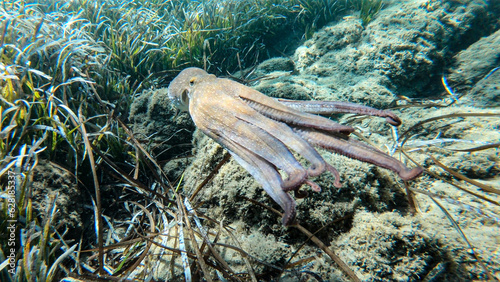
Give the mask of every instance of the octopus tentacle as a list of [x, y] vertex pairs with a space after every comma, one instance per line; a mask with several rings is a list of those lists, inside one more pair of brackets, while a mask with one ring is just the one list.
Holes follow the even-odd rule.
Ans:
[[277, 99], [277, 101], [284, 105], [288, 107], [302, 112], [316, 114], [326, 114], [345, 113], [349, 113], [373, 116], [385, 117], [387, 122], [392, 125], [397, 126], [401, 125], [401, 121], [399, 117], [390, 111], [386, 110], [381, 110], [366, 106], [360, 105], [354, 103], [333, 101], [303, 101], [297, 100]]
[[262, 114], [273, 119], [281, 121], [285, 123], [300, 126], [306, 126], [319, 129], [336, 132], [341, 132], [347, 134], [351, 133], [355, 130], [352, 127], [339, 124], [328, 119], [324, 118], [325, 119], [330, 121], [327, 126], [324, 121], [316, 121], [323, 117], [317, 116], [308, 117], [303, 117], [299, 115], [290, 115], [286, 111], [282, 111], [274, 107], [270, 107], [267, 105], [259, 103], [253, 100], [247, 100], [244, 98], [248, 105]]
[[327, 170], [334, 175], [335, 179], [334, 184], [335, 187], [340, 188], [341, 188], [340, 178], [340, 174], [336, 168], [331, 165], [327, 163]]
[[305, 182], [305, 183], [311, 187], [313, 191], [317, 192], [321, 192], [321, 187], [316, 183], [312, 181], [307, 179]]
[[348, 157], [379, 166], [393, 171], [397, 173], [402, 180], [411, 180], [420, 175], [424, 171], [419, 167], [409, 169], [402, 163], [396, 159], [378, 150], [370, 150], [365, 147], [358, 144], [358, 142], [350, 142], [354, 141], [348, 137], [339, 135], [330, 135], [324, 132], [314, 131], [304, 128], [293, 128], [296, 132], [310, 143]]
[[291, 224], [295, 221], [296, 213], [296, 202], [292, 199], [288, 193], [281, 189], [282, 181], [281, 176], [273, 165], [239, 144], [228, 139], [224, 139], [222, 143], [230, 153], [235, 160], [256, 179], [256, 180], [271, 197], [275, 202], [279, 204], [284, 211], [284, 214], [282, 218], [282, 223], [285, 227]]
[[288, 177], [282, 184], [282, 188], [286, 190], [295, 188], [301, 185], [307, 177], [307, 172], [295, 158], [286, 146], [286, 145], [279, 141], [266, 131], [242, 119], [237, 115], [236, 117], [248, 128], [247, 130], [253, 134], [256, 138], [249, 139], [237, 134], [231, 135], [229, 138], [244, 147], [249, 149], [253, 152], [282, 170], [286, 173]]
[[295, 125], [315, 128], [330, 131], [347, 133], [348, 134], [354, 131], [352, 127], [339, 124], [327, 118], [303, 112], [299, 112], [287, 107], [276, 100], [261, 93], [253, 89], [244, 86], [236, 82], [225, 79], [220, 79], [225, 83], [232, 88], [235, 96], [243, 100], [248, 105], [263, 115], [282, 122]]
[[248, 113], [246, 112], [237, 114], [236, 117], [246, 121], [270, 134], [294, 151], [306, 159], [311, 165], [307, 171], [309, 177], [314, 177], [323, 173], [326, 169], [327, 164], [320, 154], [315, 149], [315, 148], [308, 143], [302, 138], [292, 131], [293, 130], [285, 124], [271, 119], [257, 113]]

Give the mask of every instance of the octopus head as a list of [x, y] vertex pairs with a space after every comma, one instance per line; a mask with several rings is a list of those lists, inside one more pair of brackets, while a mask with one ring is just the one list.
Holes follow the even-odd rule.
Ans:
[[192, 67], [183, 70], [174, 80], [172, 80], [168, 88], [168, 96], [174, 105], [175, 106], [182, 111], [188, 111], [189, 107], [189, 101], [192, 97], [192, 93], [193, 89], [198, 81], [199, 81], [204, 77], [210, 75], [202, 69], [194, 67]]

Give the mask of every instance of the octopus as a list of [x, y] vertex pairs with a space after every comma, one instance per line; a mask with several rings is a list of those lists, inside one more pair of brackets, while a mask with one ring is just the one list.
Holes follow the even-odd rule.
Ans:
[[[352, 127], [340, 124], [320, 114], [349, 113], [382, 117], [392, 126], [400, 126], [401, 120], [394, 113], [348, 102], [326, 101], [304, 101], [277, 99], [265, 95], [260, 92], [230, 79], [219, 78], [199, 68], [191, 67], [183, 70], [171, 82], [168, 88], [168, 97], [179, 110], [188, 111], [197, 128], [225, 148], [238, 163], [249, 172], [270, 196], [284, 211], [281, 224], [288, 226], [296, 223], [296, 203], [289, 193], [293, 191], [297, 198], [305, 197], [308, 193], [299, 189], [305, 184], [309, 185], [313, 191], [320, 192], [322, 188], [310, 179], [327, 171], [331, 172], [335, 178], [333, 185], [341, 188], [339, 172], [318, 153], [316, 146], [332, 152], [393, 171], [404, 181], [413, 180], [422, 173], [421, 167], [409, 168], [396, 159], [376, 148], [350, 137], [354, 131]], [[301, 164], [293, 152], [306, 159], [307, 168]]]

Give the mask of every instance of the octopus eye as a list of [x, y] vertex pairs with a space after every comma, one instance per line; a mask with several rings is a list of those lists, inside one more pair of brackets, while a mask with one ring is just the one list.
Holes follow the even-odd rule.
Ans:
[[196, 77], [192, 77], [194, 78], [191, 78], [189, 84], [191, 85], [189, 86], [193, 86], [196, 80]]

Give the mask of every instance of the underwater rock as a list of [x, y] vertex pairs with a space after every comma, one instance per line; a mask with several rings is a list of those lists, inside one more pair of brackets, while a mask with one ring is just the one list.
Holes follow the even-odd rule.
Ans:
[[465, 96], [471, 101], [477, 106], [489, 107], [500, 106], [500, 68], [496, 67], [491, 70], [486, 76], [474, 85], [474, 86]]
[[76, 177], [67, 171], [50, 162], [44, 160], [40, 160], [33, 173], [32, 192], [33, 214], [48, 216], [46, 213], [47, 206], [49, 205], [49, 195], [57, 197], [55, 202], [57, 209], [56, 215], [51, 225], [57, 227], [59, 231], [65, 231], [66, 228], [73, 233], [69, 237], [75, 236], [76, 239], [82, 230], [83, 226], [82, 218], [83, 210], [82, 192], [78, 187], [76, 181]]
[[[253, 88], [262, 93], [271, 97], [295, 100], [310, 100], [319, 91], [325, 91], [327, 94], [329, 90], [325, 87], [317, 85], [314, 77], [298, 76], [285, 74], [275, 76], [275, 78], [268, 80], [260, 80]], [[275, 75], [275, 72], [269, 75]]]
[[[453, 54], [448, 46], [466, 46], [479, 38], [481, 34], [488, 34], [494, 25], [481, 25], [480, 19], [494, 19], [495, 15], [488, 13], [488, 5], [464, 0], [463, 6], [451, 1], [421, 1], [410, 1], [402, 4], [391, 3], [382, 9], [375, 19], [363, 29], [360, 20], [349, 17], [342, 21], [323, 28], [296, 50], [294, 57], [297, 70], [302, 74], [317, 75], [319, 84], [327, 83], [332, 90], [333, 100], [342, 100], [355, 93], [349, 89], [364, 80], [374, 78], [383, 87], [389, 89], [387, 94], [372, 95], [365, 104], [374, 107], [383, 107], [389, 104], [377, 103], [380, 98], [387, 101], [397, 93], [412, 97], [432, 94], [431, 90], [441, 86], [439, 81], [446, 62]], [[350, 102], [363, 103], [351, 97]], [[381, 98], [388, 94], [388, 98]]]
[[[425, 277], [437, 262], [447, 265], [452, 263], [447, 252], [433, 235], [420, 224], [418, 218], [410, 218], [402, 216], [396, 212], [388, 212], [380, 214], [363, 211], [359, 211], [354, 216], [352, 229], [335, 239], [332, 243], [341, 258], [346, 262], [357, 267], [357, 272], [363, 281], [417, 281]], [[446, 281], [445, 275], [437, 277], [442, 281]], [[372, 275], [377, 272], [376, 278]], [[454, 277], [446, 277], [450, 279]]]
[[500, 30], [492, 34], [479, 40], [464, 50], [458, 53], [454, 58], [455, 62], [448, 77], [449, 84], [452, 85], [457, 95], [466, 93], [464, 97], [477, 106], [482, 106], [491, 107], [500, 105]]
[[492, 34], [479, 40], [467, 48], [467, 49], [460, 52], [453, 58], [455, 62], [448, 77], [449, 82], [454, 85], [464, 87], [464, 85], [470, 87], [482, 79], [491, 71], [496, 67], [498, 67], [500, 62], [500, 30]]
[[155, 90], [145, 90], [139, 96], [135, 98], [131, 106], [130, 115], [129, 119], [132, 123], [131, 128], [136, 138], [144, 144], [148, 151], [153, 152], [157, 160], [166, 160], [180, 155], [184, 155], [191, 147], [192, 132], [194, 131], [194, 125], [188, 114], [179, 112], [169, 101], [167, 93], [167, 87]]

